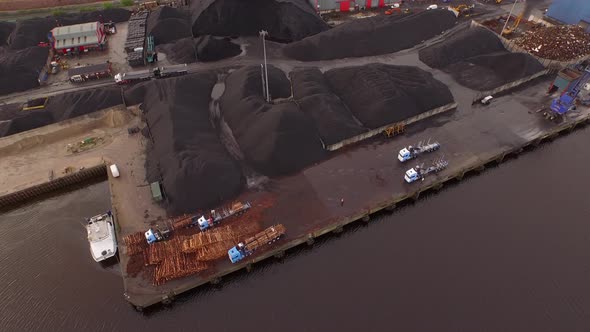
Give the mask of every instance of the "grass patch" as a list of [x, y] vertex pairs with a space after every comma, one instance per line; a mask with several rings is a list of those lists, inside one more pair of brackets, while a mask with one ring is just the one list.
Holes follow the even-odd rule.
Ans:
[[51, 11], [51, 14], [54, 16], [61, 16], [65, 14], [65, 11], [61, 8], [56, 8]]
[[103, 7], [106, 11], [106, 9], [110, 9], [114, 8], [114, 4], [111, 2], [105, 2], [107, 3], [103, 3]]
[[127, 7], [131, 6], [135, 3], [134, 2], [133, 0], [121, 0], [120, 2], [122, 6]]

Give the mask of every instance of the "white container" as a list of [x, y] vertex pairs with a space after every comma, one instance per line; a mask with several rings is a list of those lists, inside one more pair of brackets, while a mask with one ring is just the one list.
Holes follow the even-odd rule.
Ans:
[[116, 165], [117, 164], [112, 164], [111, 166], [110, 164], [110, 169], [111, 173], [114, 178], [118, 178], [120, 175], [118, 168]]
[[139, 48], [134, 48], [133, 51], [135, 52], [139, 52], [143, 51], [143, 47], [137, 47]]

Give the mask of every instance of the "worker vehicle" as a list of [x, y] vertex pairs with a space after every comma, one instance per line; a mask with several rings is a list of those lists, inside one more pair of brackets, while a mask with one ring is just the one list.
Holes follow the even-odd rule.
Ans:
[[584, 104], [590, 104], [589, 100], [580, 97], [580, 93], [586, 84], [590, 82], [590, 66], [587, 66], [580, 77], [576, 81], [569, 85], [567, 89], [565, 89], [561, 95], [553, 100], [550, 107], [550, 111], [544, 113], [545, 117], [552, 120], [558, 118], [571, 111], [576, 109], [576, 100], [578, 100]]
[[407, 183], [411, 183], [419, 180], [423, 180], [429, 174], [433, 173], [437, 173], [442, 170], [448, 167], [448, 162], [443, 157], [433, 161], [430, 167], [425, 168], [423, 165], [418, 165], [406, 171], [404, 178]]
[[490, 95], [488, 96], [487, 96], [483, 98], [482, 97], [481, 103], [484, 105], [489, 105], [491, 102], [493, 98], [494, 97]]
[[448, 10], [454, 13], [456, 17], [461, 17], [468, 16], [473, 13], [473, 8], [474, 10], [475, 5], [471, 5], [459, 4], [461, 5], [454, 6], [450, 6], [449, 5]]
[[430, 5], [425, 9], [429, 10], [433, 10], [438, 9], [438, 5], [434, 4], [432, 5]]
[[111, 173], [114, 178], [118, 178], [120, 175], [119, 170], [116, 164], [113, 164], [109, 166]]
[[193, 221], [193, 226], [196, 221], [196, 223], [201, 231], [204, 231], [218, 224], [225, 219], [230, 217], [239, 215], [251, 208], [251, 204], [248, 202], [244, 203], [236, 202], [229, 208], [224, 208], [220, 211], [216, 210], [211, 210], [209, 218], [205, 218], [205, 216], [201, 216], [201, 217]]
[[166, 67], [156, 67], [149, 71], [149, 69], [116, 74], [114, 77], [116, 84], [128, 84], [145, 80], [164, 78], [184, 75], [188, 73], [188, 68], [187, 64], [183, 64], [179, 65], [175, 65]]
[[103, 24], [104, 29], [107, 34], [110, 35], [114, 34], [117, 32], [115, 23], [112, 21], [111, 21]]
[[147, 241], [148, 244], [152, 244], [158, 242], [166, 240], [170, 235], [171, 234], [171, 230], [170, 229], [166, 227], [167, 228], [157, 229], [151, 228], [147, 231], [145, 233], [145, 237]]
[[422, 154], [438, 150], [440, 148], [440, 144], [437, 142], [430, 143], [429, 141], [424, 145], [423, 142], [419, 142], [417, 146], [411, 146], [411, 145], [400, 150], [398, 155], [398, 159], [401, 163], [415, 158]]
[[270, 244], [276, 241], [282, 237], [286, 232], [286, 228], [281, 224], [277, 224], [279, 225], [272, 226], [257, 234], [244, 240], [244, 241], [239, 243], [235, 246], [228, 250], [228, 254], [229, 258], [232, 263], [236, 263], [240, 261], [246, 257], [252, 254], [258, 249], [265, 245]]

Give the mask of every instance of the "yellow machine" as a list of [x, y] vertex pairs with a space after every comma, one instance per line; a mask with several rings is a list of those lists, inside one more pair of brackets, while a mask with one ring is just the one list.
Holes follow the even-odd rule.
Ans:
[[398, 124], [400, 123], [396, 124], [392, 125], [394, 126], [387, 127], [384, 131], [385, 136], [388, 137], [392, 137], [398, 134], [400, 134], [404, 132], [405, 130], [405, 126], [402, 124]]
[[[509, 35], [515, 31], [518, 27], [523, 17], [524, 13], [524, 10], [516, 19], [513, 25], [510, 27], [509, 28], [507, 24], [507, 27], [502, 31], [501, 35]], [[510, 15], [507, 19], [509, 21], [510, 19]]]

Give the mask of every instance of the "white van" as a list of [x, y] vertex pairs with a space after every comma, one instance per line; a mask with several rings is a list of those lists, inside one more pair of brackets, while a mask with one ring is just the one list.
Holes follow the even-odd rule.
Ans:
[[110, 169], [111, 173], [114, 178], [118, 178], [120, 175], [118, 168], [116, 164], [112, 164], [111, 166], [110, 164]]

